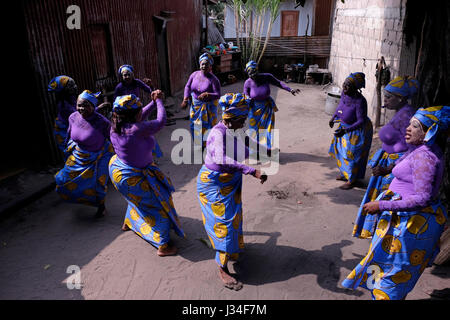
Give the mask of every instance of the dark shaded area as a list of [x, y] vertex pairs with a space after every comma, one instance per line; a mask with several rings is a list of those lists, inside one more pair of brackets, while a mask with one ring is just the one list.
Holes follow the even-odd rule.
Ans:
[[[428, 3], [417, 1], [408, 1], [406, 5], [406, 12], [404, 24], [404, 33], [407, 46], [412, 43], [414, 39], [417, 41], [417, 62], [415, 74], [421, 85], [416, 101], [418, 106], [425, 106], [448, 105], [450, 100], [450, 2], [446, 0], [441, 0]], [[445, 155], [446, 161], [443, 181], [440, 190], [440, 196], [448, 210], [449, 209], [450, 189], [450, 156], [449, 151], [450, 147], [450, 143], [447, 138]]]

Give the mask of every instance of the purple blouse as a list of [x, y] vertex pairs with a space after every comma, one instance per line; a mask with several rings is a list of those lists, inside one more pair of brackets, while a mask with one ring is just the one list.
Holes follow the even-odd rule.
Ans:
[[431, 201], [438, 195], [440, 184], [442, 180], [444, 168], [443, 154], [440, 148], [435, 144], [430, 147], [426, 145], [414, 146], [398, 160], [392, 172], [394, 177], [389, 189], [400, 194], [403, 199], [395, 201], [379, 201], [380, 210], [409, 211], [413, 211], [428, 206]]
[[68, 137], [78, 144], [79, 148], [92, 152], [96, 152], [100, 150], [109, 136], [111, 125], [109, 120], [102, 115], [94, 111], [92, 115], [87, 118], [83, 118], [79, 112], [75, 112], [70, 115], [69, 120]]
[[128, 85], [123, 82], [121, 82], [116, 86], [114, 96], [114, 100], [115, 100], [117, 96], [121, 96], [126, 95], [133, 94], [141, 98], [140, 91], [141, 89], [147, 93], [151, 93], [152, 92], [152, 88], [147, 85], [142, 81], [139, 79], [135, 79], [131, 82], [132, 83]]
[[367, 118], [367, 102], [363, 95], [359, 93], [356, 94], [355, 97], [351, 97], [343, 93], [342, 93], [340, 101], [332, 118], [333, 120], [336, 118], [340, 119], [344, 124], [348, 125], [347, 130], [350, 131], [358, 128], [364, 124]]
[[124, 126], [122, 134], [117, 134], [111, 128], [111, 141], [117, 155], [122, 162], [133, 167], [140, 168], [144, 168], [153, 162], [152, 150], [155, 145], [155, 139], [153, 135], [162, 129], [166, 122], [166, 112], [161, 99], [157, 99], [156, 103], [153, 101], [151, 102], [143, 108], [142, 119], [148, 117], [149, 113], [154, 107], [155, 103], [157, 108], [157, 118], [154, 120], [137, 122], [139, 123], [127, 124]]
[[78, 97], [74, 96], [68, 99], [71, 99], [69, 100], [63, 100], [58, 102], [57, 105], [57, 116], [59, 120], [63, 122], [67, 125], [69, 124], [69, 118], [72, 113], [76, 112], [76, 108], [77, 98]]
[[395, 153], [404, 152], [408, 150], [408, 146], [405, 140], [406, 129], [409, 125], [409, 122], [416, 110], [410, 105], [406, 104], [395, 114], [391, 121], [381, 128], [379, 132], [379, 137], [382, 142], [382, 149], [390, 154]]
[[[230, 131], [227, 132], [227, 127], [221, 122], [220, 122], [212, 128], [208, 136], [206, 146], [207, 150], [205, 160], [205, 165], [208, 169], [223, 173], [229, 173], [240, 172], [244, 174], [255, 174], [256, 169], [240, 163], [239, 161], [243, 161], [249, 157], [249, 151], [241, 139], [230, 134]], [[234, 148], [234, 156], [227, 154], [226, 150], [227, 140], [229, 141], [233, 138]]]
[[208, 101], [211, 101], [219, 99], [221, 94], [221, 90], [220, 83], [217, 77], [211, 73], [209, 73], [205, 76], [202, 71], [196, 71], [191, 74], [185, 87], [184, 94], [185, 98], [191, 97], [191, 92], [196, 100], [199, 95], [205, 92], [210, 93]]
[[259, 73], [257, 76], [257, 81], [250, 78], [245, 81], [244, 85], [244, 89], [243, 93], [255, 100], [265, 100], [270, 97], [270, 84], [276, 86], [289, 92], [291, 91], [291, 88], [286, 85], [281, 81], [275, 78], [272, 74], [268, 73]]

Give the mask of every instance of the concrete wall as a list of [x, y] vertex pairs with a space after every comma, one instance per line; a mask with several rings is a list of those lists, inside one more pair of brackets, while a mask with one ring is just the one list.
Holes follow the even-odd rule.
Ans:
[[[361, 90], [368, 102], [368, 114], [374, 122], [374, 111], [377, 103], [376, 94], [376, 80], [375, 76], [377, 60], [383, 56], [391, 71], [391, 78], [400, 75], [413, 75], [415, 63], [415, 43], [406, 48], [403, 42], [403, 20], [405, 16], [405, 10], [406, 0], [346, 0], [344, 4], [340, 0], [336, 0], [336, 5], [334, 11], [329, 69], [333, 76], [333, 82], [342, 89], [342, 83], [351, 72], [364, 72], [366, 76], [366, 88]], [[385, 118], [389, 118], [393, 115], [387, 114]], [[381, 124], [384, 118], [382, 113]]]
[[[307, 0], [304, 7], [300, 6], [295, 10], [295, 1], [283, 1], [280, 5], [280, 12], [286, 10], [292, 10], [299, 11], [299, 15], [298, 36], [304, 36], [307, 25], [307, 15], [309, 15], [308, 35], [310, 35], [313, 28], [312, 24], [314, 19], [314, 0]], [[234, 11], [227, 5], [225, 10], [224, 33], [224, 38], [235, 38], [235, 24]], [[279, 37], [281, 34], [281, 12], [274, 22], [271, 32], [271, 36], [275, 37]], [[270, 18], [269, 12], [266, 15], [266, 23], [263, 31], [264, 37], [267, 31], [268, 22]]]

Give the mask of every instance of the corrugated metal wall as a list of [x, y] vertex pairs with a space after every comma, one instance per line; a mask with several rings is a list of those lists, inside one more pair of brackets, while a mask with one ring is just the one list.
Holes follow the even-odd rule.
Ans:
[[[120, 65], [126, 63], [134, 66], [136, 78], [151, 77], [155, 86], [159, 85], [154, 15], [159, 15], [162, 10], [173, 11], [172, 20], [167, 23], [167, 41], [169, 49], [169, 57], [170, 77], [172, 92], [181, 91], [189, 75], [195, 67], [197, 56], [200, 48], [202, 0], [87, 0], [21, 0], [26, 24], [30, 60], [39, 98], [39, 103], [43, 110], [47, 134], [51, 142], [51, 162], [58, 162], [59, 154], [54, 143], [51, 131], [56, 113], [53, 97], [47, 93], [47, 83], [56, 75], [66, 74], [74, 78], [80, 90], [87, 89], [96, 90], [97, 78], [96, 60], [104, 59], [105, 55], [94, 50], [92, 44], [92, 27], [101, 25], [109, 32], [111, 49], [112, 71], [110, 78], [117, 81], [116, 71]], [[65, 24], [70, 14], [65, 13], [70, 5], [78, 5], [81, 10], [81, 30], [69, 30]], [[104, 44], [94, 47], [101, 48]]]

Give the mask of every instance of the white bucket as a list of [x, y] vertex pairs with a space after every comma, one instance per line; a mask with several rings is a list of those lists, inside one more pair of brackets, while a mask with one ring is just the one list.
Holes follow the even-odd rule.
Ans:
[[330, 91], [327, 95], [325, 107], [325, 113], [330, 114], [328, 115], [333, 115], [339, 103], [341, 96], [338, 94], [330, 93]]

